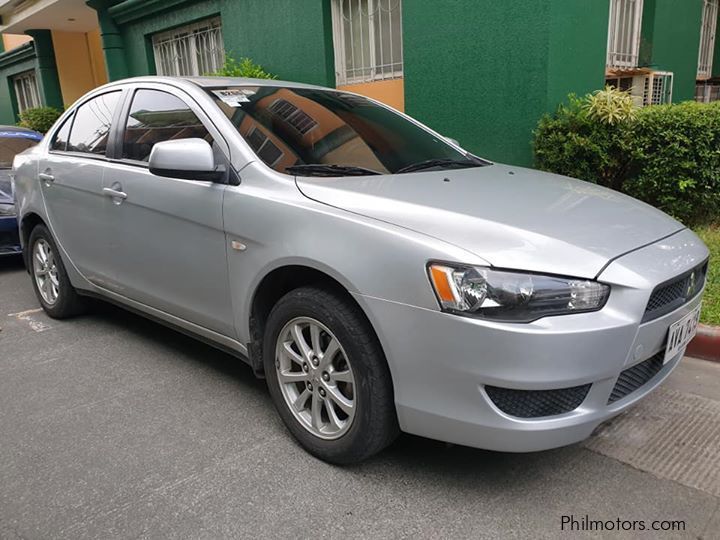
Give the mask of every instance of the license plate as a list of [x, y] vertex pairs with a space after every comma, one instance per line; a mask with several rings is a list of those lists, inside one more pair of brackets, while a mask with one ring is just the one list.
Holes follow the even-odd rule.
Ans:
[[699, 322], [701, 307], [699, 306], [690, 313], [678, 321], [672, 324], [669, 329], [668, 338], [665, 354], [664, 361], [666, 363], [678, 354], [682, 348], [686, 346], [695, 336]]

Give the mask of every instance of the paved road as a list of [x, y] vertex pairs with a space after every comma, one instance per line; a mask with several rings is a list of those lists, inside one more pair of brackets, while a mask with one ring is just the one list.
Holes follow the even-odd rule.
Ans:
[[[91, 315], [65, 322], [52, 321], [39, 312], [26, 275], [17, 261], [0, 263], [0, 538], [119, 538], [323, 537], [426, 538], [577, 537], [578, 532], [561, 532], [561, 515], [573, 515], [576, 519], [617, 520], [685, 520], [684, 533], [643, 533], [646, 538], [720, 538], [720, 367], [687, 359], [659, 393], [603, 429], [586, 444], [530, 455], [490, 453], [407, 436], [379, 457], [358, 467], [331, 467], [308, 456], [291, 440], [274, 412], [262, 382], [255, 379], [249, 369], [232, 358], [174, 332], [109, 306], [97, 306]], [[603, 536], [599, 531], [581, 537]]]

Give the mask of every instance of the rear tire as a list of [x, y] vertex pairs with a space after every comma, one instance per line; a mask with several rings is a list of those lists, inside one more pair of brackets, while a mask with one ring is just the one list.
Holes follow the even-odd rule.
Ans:
[[308, 452], [325, 461], [337, 464], [358, 463], [379, 452], [393, 442], [399, 433], [391, 377], [380, 343], [368, 322], [358, 308], [339, 294], [321, 288], [307, 287], [294, 290], [280, 299], [269, 315], [263, 341], [263, 359], [268, 388], [278, 412], [291, 433]]
[[33, 287], [37, 297], [43, 309], [51, 318], [62, 319], [74, 316], [83, 312], [85, 306], [83, 300], [71, 284], [60, 256], [57, 246], [47, 228], [43, 225], [37, 225], [31, 232], [28, 243], [30, 271]]

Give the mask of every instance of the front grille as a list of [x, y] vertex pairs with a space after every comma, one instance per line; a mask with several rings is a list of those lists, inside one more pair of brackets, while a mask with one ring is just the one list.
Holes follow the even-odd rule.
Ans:
[[523, 418], [534, 418], [558, 415], [569, 412], [577, 408], [584, 400], [590, 390], [591, 384], [562, 389], [533, 391], [509, 389], [492, 386], [485, 386], [486, 392], [495, 405], [504, 412], [512, 416]]
[[700, 292], [704, 284], [707, 272], [708, 263], [707, 261], [702, 264], [683, 274], [675, 278], [656, 287], [651, 296], [647, 306], [642, 322], [646, 322], [662, 316], [682, 306]]
[[654, 356], [632, 367], [625, 370], [620, 374], [609, 398], [608, 404], [615, 402], [627, 396], [641, 387], [651, 380], [662, 368], [664, 364], [664, 358], [665, 352], [663, 351]]

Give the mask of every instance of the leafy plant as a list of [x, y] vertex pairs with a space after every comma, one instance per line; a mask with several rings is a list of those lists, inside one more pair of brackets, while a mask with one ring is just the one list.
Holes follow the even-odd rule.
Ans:
[[245, 57], [241, 58], [239, 62], [229, 55], [227, 55], [223, 66], [220, 70], [210, 74], [211, 76], [236, 77], [262, 79], [276, 79], [277, 76], [269, 73], [260, 65], [255, 63], [249, 58]]
[[586, 102], [585, 106], [589, 116], [593, 119], [609, 125], [614, 125], [634, 119], [636, 115], [637, 108], [633, 98], [629, 92], [622, 91], [610, 86], [606, 86], [604, 90], [600, 90], [586, 97]]
[[19, 114], [20, 118], [19, 126], [34, 130], [44, 134], [48, 131], [61, 115], [63, 111], [50, 107], [39, 107], [35, 108], [27, 109]]
[[560, 106], [556, 113], [542, 118], [535, 133], [534, 143], [536, 166], [540, 169], [586, 180], [627, 193], [657, 207], [690, 224], [704, 223], [720, 219], [720, 103], [708, 105], [691, 102], [674, 105], [653, 106], [633, 111], [615, 92], [608, 98], [607, 90], [582, 98], [570, 96], [569, 104]]
[[540, 169], [581, 179], [620, 190], [624, 181], [625, 173], [630, 165], [630, 154], [628, 146], [628, 133], [629, 127], [627, 122], [610, 123], [598, 120], [590, 114], [589, 97], [581, 98], [570, 94], [568, 105], [562, 104], [554, 115], [547, 115], [541, 119], [535, 134], [534, 148], [536, 164]]

